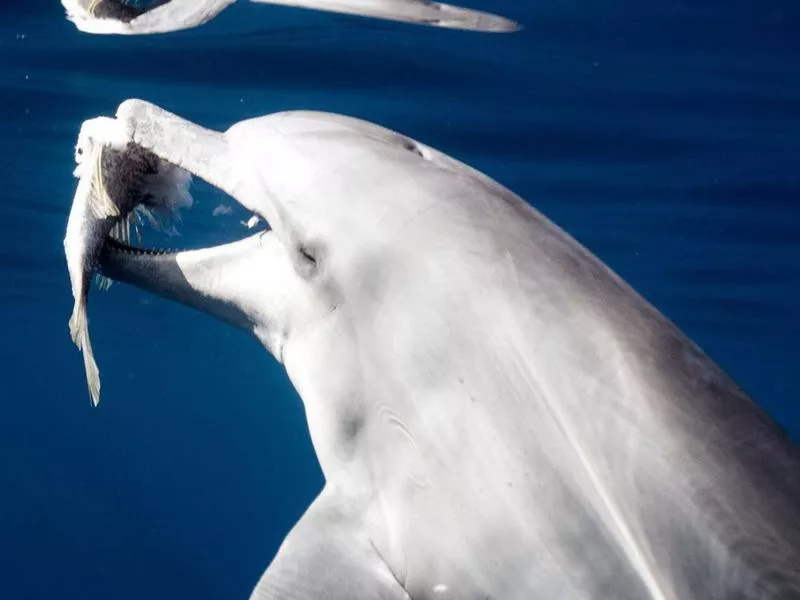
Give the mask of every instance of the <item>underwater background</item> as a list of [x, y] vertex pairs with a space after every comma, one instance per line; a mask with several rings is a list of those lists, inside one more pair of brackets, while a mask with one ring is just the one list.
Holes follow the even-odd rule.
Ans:
[[[525, 29], [515, 35], [481, 35], [241, 2], [201, 28], [162, 36], [109, 37], [81, 34], [67, 21], [58, 0], [4, 0], [0, 13], [0, 459], [0, 599], [11, 600], [69, 599], [246, 599], [283, 538], [323, 484], [299, 401], [280, 366], [252, 339], [202, 315], [119, 284], [90, 298], [91, 331], [103, 382], [102, 405], [91, 408], [80, 355], [66, 330], [72, 301], [61, 245], [76, 181], [72, 177], [74, 144], [83, 119], [112, 114], [123, 99], [146, 99], [200, 124], [221, 129], [239, 120], [285, 109], [311, 109], [343, 113], [381, 123], [465, 161], [517, 192], [593, 251], [685, 331], [793, 436], [800, 440], [800, 4], [770, 0], [466, 0], [460, 3], [520, 20]], [[244, 237], [247, 215], [223, 194], [200, 184], [174, 246], [193, 247]]]

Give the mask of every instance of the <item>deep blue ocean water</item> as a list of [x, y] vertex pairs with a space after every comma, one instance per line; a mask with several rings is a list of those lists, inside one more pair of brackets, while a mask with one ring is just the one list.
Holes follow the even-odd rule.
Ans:
[[[589, 247], [693, 338], [795, 438], [800, 439], [800, 8], [792, 0], [674, 0], [667, 2], [620, 0], [471, 0], [466, 3], [518, 19], [526, 28], [516, 35], [490, 36], [424, 28], [272, 6], [235, 5], [202, 29], [154, 37], [105, 37], [82, 34], [66, 21], [58, 0], [4, 0], [0, 15], [0, 366], [0, 599], [72, 598], [114, 600], [245, 599], [284, 536], [322, 485], [321, 476], [307, 435], [302, 407], [282, 370], [253, 340], [206, 317], [117, 284], [106, 295], [94, 291], [90, 310], [94, 345], [104, 384], [101, 408], [90, 407], [80, 356], [66, 330], [72, 302], [61, 244], [73, 191], [73, 146], [82, 120], [114, 111], [125, 98], [142, 97], [206, 126], [224, 128], [237, 120], [289, 108], [342, 112], [391, 127], [467, 162], [513, 189]], [[200, 186], [178, 244], [196, 246], [244, 236], [243, 215], [224, 195]]]

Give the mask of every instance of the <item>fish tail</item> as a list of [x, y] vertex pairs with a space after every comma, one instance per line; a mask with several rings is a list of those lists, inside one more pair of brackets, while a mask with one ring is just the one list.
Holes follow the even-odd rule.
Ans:
[[88, 330], [88, 321], [85, 304], [79, 301], [76, 301], [69, 323], [70, 336], [73, 342], [80, 349], [82, 349], [80, 335], [82, 331]]
[[88, 320], [85, 305], [81, 303], [76, 305], [69, 323], [70, 332], [72, 340], [81, 351], [83, 355], [86, 377], [89, 390], [93, 406], [98, 406], [100, 399], [100, 380], [99, 371], [94, 357], [88, 330]]

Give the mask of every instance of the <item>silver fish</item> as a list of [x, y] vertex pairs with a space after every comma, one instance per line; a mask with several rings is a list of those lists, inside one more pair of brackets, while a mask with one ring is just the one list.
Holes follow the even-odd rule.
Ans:
[[[191, 177], [187, 172], [128, 141], [118, 121], [107, 118], [98, 118], [85, 122], [79, 135], [75, 157], [77, 165], [74, 174], [79, 180], [68, 220], [64, 242], [65, 254], [75, 305], [68, 325], [72, 340], [82, 352], [89, 390], [93, 405], [98, 406], [100, 398], [100, 378], [89, 335], [87, 306], [91, 279], [95, 276], [97, 259], [108, 235], [129, 246], [131, 226], [140, 224], [144, 216], [155, 227], [165, 218], [179, 218], [179, 209], [191, 207], [192, 199], [188, 191]], [[98, 276], [100, 288], [107, 289], [111, 281]]]

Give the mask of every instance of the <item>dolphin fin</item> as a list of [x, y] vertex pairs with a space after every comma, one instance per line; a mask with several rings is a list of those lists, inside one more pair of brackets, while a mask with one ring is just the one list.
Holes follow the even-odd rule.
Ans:
[[386, 19], [390, 20], [448, 28], [488, 32], [511, 32], [521, 29], [516, 22], [494, 14], [426, 0], [251, 0], [260, 3], [275, 4]]
[[410, 597], [374, 547], [358, 514], [346, 499], [325, 489], [307, 511], [285, 539], [272, 563], [263, 575], [249, 600], [315, 600], [321, 598], [328, 600], [410, 600]]

